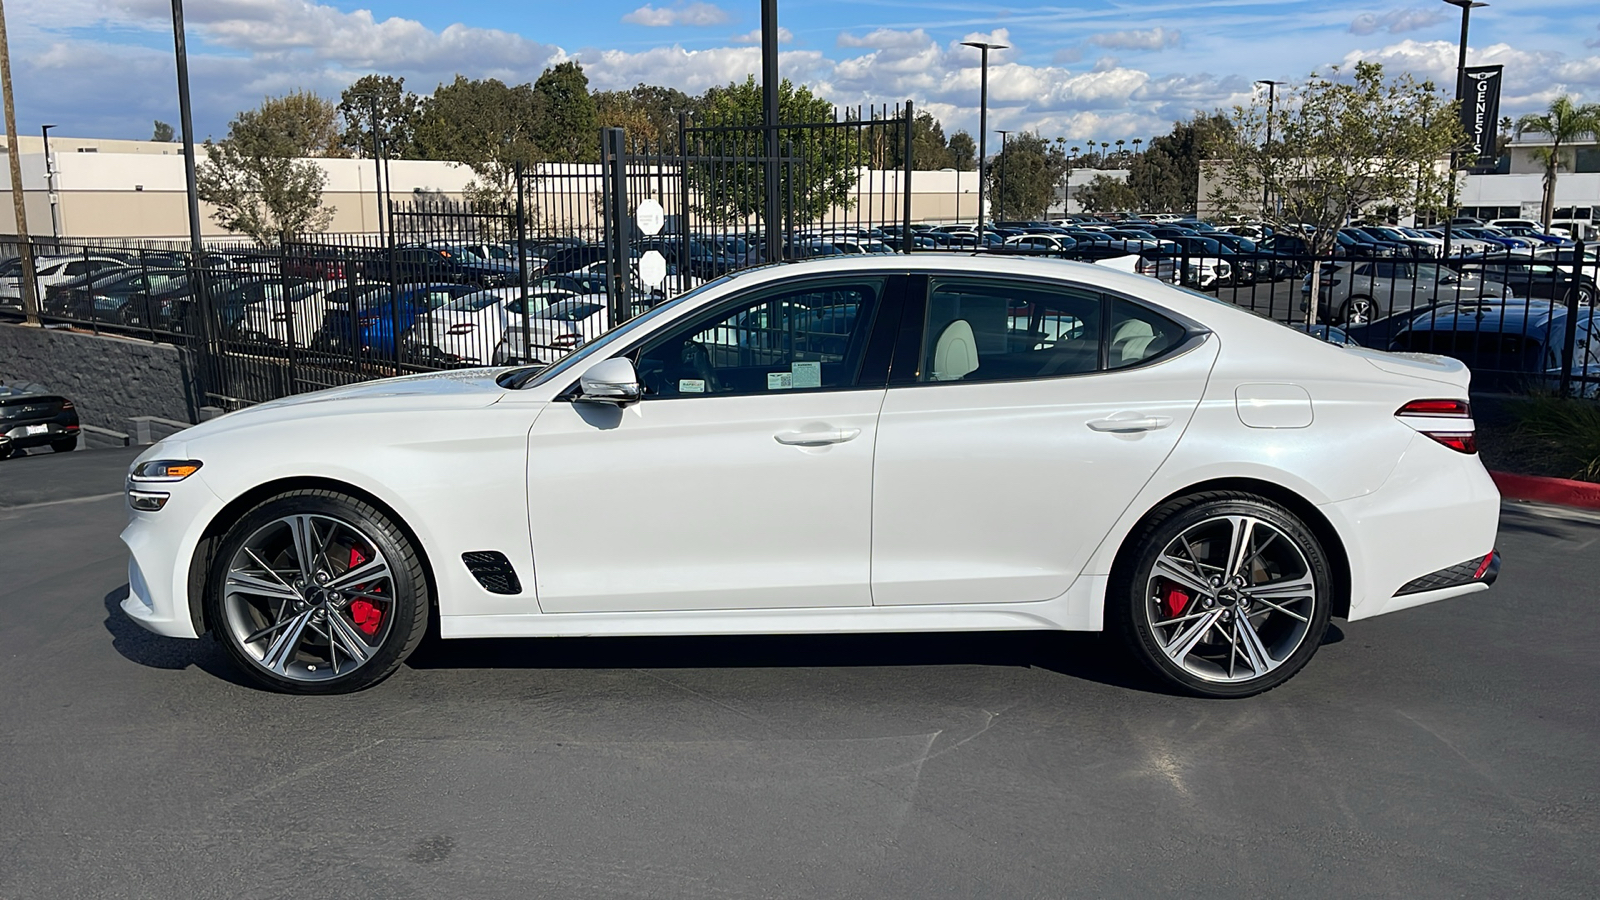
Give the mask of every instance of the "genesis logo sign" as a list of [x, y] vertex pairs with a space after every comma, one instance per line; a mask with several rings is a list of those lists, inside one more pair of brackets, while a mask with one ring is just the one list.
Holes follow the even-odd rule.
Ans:
[[1473, 158], [1466, 164], [1469, 169], [1494, 169], [1498, 161], [1496, 142], [1496, 126], [1499, 115], [1501, 85], [1503, 66], [1466, 68], [1463, 89], [1461, 124], [1471, 140]]

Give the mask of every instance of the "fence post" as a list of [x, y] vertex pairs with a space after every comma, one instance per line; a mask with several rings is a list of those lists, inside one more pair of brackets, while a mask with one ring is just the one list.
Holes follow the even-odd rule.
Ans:
[[627, 231], [629, 223], [626, 192], [625, 133], [623, 129], [613, 127], [602, 130], [603, 179], [605, 184], [605, 233], [607, 244], [608, 291], [611, 307], [611, 327], [619, 325], [628, 318], [628, 280]]
[[1560, 384], [1560, 396], [1564, 398], [1570, 397], [1576, 347], [1577, 321], [1580, 299], [1579, 300], [1584, 244], [1579, 240], [1574, 243], [1571, 284], [1565, 297], [1566, 315], [1563, 344], [1563, 357]]
[[[522, 162], [518, 161], [515, 166], [514, 175], [516, 182], [516, 223], [514, 229], [520, 289], [519, 294], [522, 311], [522, 351], [517, 361], [524, 362], [532, 358], [528, 271], [527, 262], [527, 231], [525, 221], [525, 174]], [[513, 362], [508, 358], [507, 363]]]
[[690, 200], [690, 186], [687, 112], [679, 112], [678, 146], [679, 195], [678, 214], [678, 276], [680, 294], [688, 289], [689, 280]]
[[915, 248], [911, 227], [912, 215], [912, 173], [914, 168], [912, 156], [914, 143], [913, 136], [914, 110], [912, 101], [908, 100], [905, 105], [903, 130], [904, 138], [904, 151], [903, 168], [901, 174], [902, 182], [902, 253], [911, 254]]

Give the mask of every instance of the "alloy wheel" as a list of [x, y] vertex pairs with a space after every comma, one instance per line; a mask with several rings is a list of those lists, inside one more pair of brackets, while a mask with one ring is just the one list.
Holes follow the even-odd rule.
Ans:
[[1373, 317], [1374, 310], [1372, 300], [1362, 297], [1356, 297], [1347, 302], [1344, 318], [1345, 324], [1356, 325], [1369, 323]]
[[1158, 555], [1147, 579], [1144, 609], [1159, 648], [1169, 661], [1196, 677], [1209, 682], [1240, 683], [1261, 678], [1285, 663], [1302, 645], [1311, 629], [1317, 602], [1316, 578], [1306, 553], [1289, 534], [1262, 518], [1246, 515], [1225, 515], [1204, 520], [1182, 531]]
[[367, 663], [380, 648], [393, 625], [395, 586], [390, 565], [376, 542], [353, 523], [327, 515], [298, 514], [280, 517], [254, 530], [231, 558], [222, 587], [222, 604], [229, 636], [252, 663], [274, 676], [300, 682], [324, 681], [349, 674]]

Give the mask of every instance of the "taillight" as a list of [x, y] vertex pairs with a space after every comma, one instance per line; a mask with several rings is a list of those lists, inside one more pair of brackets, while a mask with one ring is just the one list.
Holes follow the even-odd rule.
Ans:
[[1425, 399], [1411, 401], [1403, 406], [1396, 412], [1396, 416], [1470, 418], [1471, 414], [1470, 404], [1467, 400], [1447, 399]]
[[75, 404], [69, 400], [63, 400], [60, 408], [63, 410], [70, 410], [75, 408]]
[[[1470, 403], [1466, 400], [1452, 399], [1424, 399], [1408, 402], [1396, 412], [1396, 417], [1446, 419], [1469, 419], [1471, 415]], [[1438, 443], [1458, 452], [1471, 455], [1477, 453], [1475, 432], [1455, 429], [1436, 431], [1418, 428], [1419, 432]]]

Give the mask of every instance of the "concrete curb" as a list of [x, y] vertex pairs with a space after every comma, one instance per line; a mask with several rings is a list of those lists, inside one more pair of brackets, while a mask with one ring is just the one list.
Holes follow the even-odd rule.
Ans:
[[1534, 502], [1586, 509], [1600, 509], [1600, 484], [1550, 477], [1520, 475], [1491, 470], [1490, 474], [1504, 499]]

